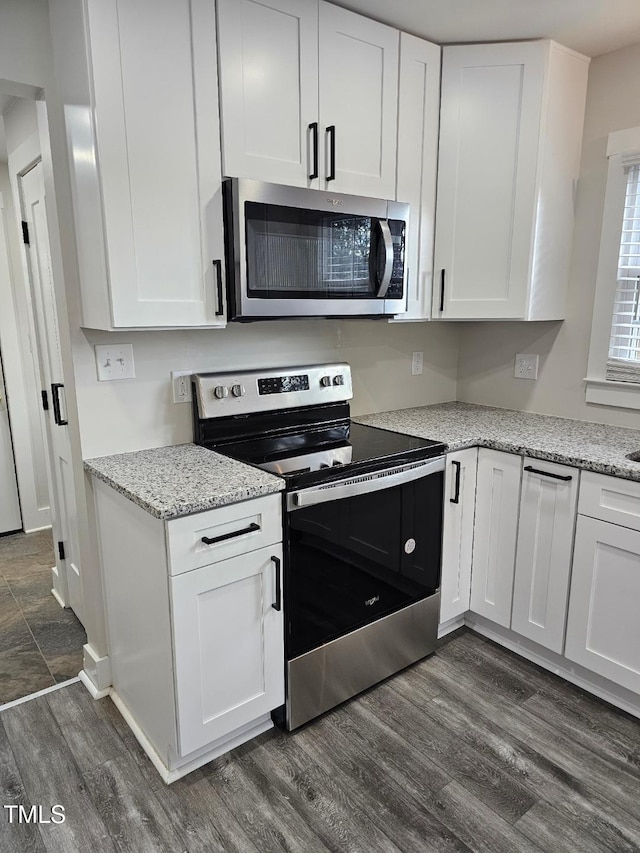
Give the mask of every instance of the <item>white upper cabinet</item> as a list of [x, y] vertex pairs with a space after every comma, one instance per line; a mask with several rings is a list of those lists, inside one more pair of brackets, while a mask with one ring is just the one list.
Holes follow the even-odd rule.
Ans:
[[317, 0], [218, 0], [223, 164], [224, 175], [386, 198], [395, 198], [399, 31], [359, 15]]
[[410, 218], [406, 253], [408, 298], [408, 312], [397, 318], [403, 320], [422, 320], [430, 318], [433, 274], [433, 258], [440, 93], [440, 47], [402, 32], [400, 38], [399, 100], [398, 105], [397, 201], [410, 203]]
[[[133, 0], [84, 0], [85, 45], [73, 45], [75, 66], [65, 61], [61, 81], [71, 162], [72, 192], [77, 231], [83, 306], [83, 325], [102, 329], [213, 326], [224, 324], [223, 241], [215, 27], [214, 9], [209, 0]], [[75, 98], [78, 78], [86, 80], [85, 104]]]
[[395, 198], [398, 81], [399, 31], [329, 3], [319, 2], [319, 104], [324, 153], [321, 163], [321, 186], [340, 192], [388, 199]]
[[575, 187], [578, 175], [588, 66], [586, 58], [550, 41], [455, 46], [443, 48], [442, 90], [435, 248], [436, 285], [433, 296], [433, 316], [442, 319], [505, 319], [554, 320], [563, 318], [572, 243]]
[[318, 1], [279, 0], [218, 0], [221, 117], [223, 136], [223, 171], [226, 176], [238, 176], [295, 186], [317, 186], [313, 165], [318, 153]]

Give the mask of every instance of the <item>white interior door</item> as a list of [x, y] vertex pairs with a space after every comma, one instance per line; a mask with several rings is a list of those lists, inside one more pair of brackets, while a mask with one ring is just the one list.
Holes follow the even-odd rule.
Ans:
[[12, 442], [2, 367], [2, 362], [0, 357], [0, 534], [22, 529], [22, 524], [18, 494]]
[[47, 430], [52, 525], [56, 552], [56, 566], [53, 571], [53, 589], [60, 601], [73, 609], [79, 619], [83, 620], [76, 504], [71, 461], [71, 453], [67, 423], [63, 373], [54, 288], [51, 267], [42, 164], [38, 163], [20, 178], [22, 213], [28, 229], [27, 263], [34, 309], [42, 386], [48, 393]]

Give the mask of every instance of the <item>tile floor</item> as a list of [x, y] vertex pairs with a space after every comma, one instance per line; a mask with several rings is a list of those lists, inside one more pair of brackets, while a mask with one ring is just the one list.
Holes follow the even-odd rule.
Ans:
[[77, 675], [82, 666], [82, 647], [86, 640], [84, 629], [71, 610], [61, 608], [51, 594], [51, 571], [54, 561], [52, 533], [48, 530], [28, 535], [21, 533], [0, 537], [0, 705], [25, 696]]

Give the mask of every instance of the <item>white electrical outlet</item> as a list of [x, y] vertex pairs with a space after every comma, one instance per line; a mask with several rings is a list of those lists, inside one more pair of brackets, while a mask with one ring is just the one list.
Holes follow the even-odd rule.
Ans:
[[135, 378], [135, 370], [132, 344], [111, 344], [109, 345], [95, 345], [95, 352], [98, 381], [108, 381]]
[[417, 352], [413, 352], [412, 357], [412, 362], [411, 371], [412, 375], [422, 375], [423, 371], [423, 358], [424, 354], [421, 350]]
[[172, 371], [171, 376], [173, 395], [173, 403], [187, 403], [192, 401], [192, 395], [191, 376], [194, 371]]
[[514, 377], [521, 379], [536, 380], [538, 376], [538, 354], [516, 354], [515, 359]]

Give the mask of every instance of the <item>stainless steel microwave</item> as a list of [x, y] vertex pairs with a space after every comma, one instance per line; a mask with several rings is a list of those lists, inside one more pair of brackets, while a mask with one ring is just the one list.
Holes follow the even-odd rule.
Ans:
[[408, 204], [311, 189], [290, 187], [234, 178], [223, 182], [229, 315], [231, 320], [246, 321], [292, 317], [387, 317], [405, 312], [407, 308], [405, 250], [409, 211]]

